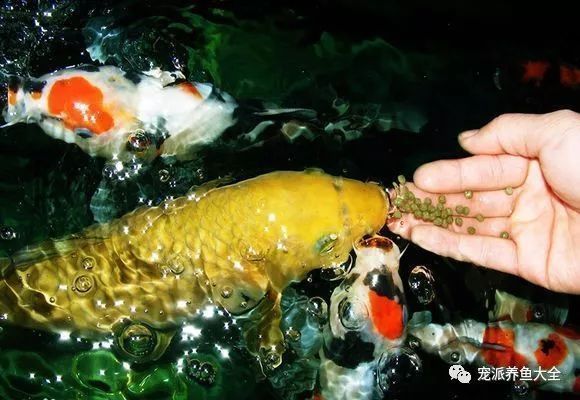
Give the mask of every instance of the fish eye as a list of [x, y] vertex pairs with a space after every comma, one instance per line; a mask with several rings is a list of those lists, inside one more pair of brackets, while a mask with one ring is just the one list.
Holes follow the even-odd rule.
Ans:
[[318, 240], [315, 246], [319, 254], [325, 254], [329, 253], [333, 250], [338, 239], [338, 235], [334, 233], [332, 234], [325, 235]]

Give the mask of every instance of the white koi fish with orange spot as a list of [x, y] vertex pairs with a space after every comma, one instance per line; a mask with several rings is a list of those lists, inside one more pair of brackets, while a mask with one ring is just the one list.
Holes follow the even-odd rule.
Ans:
[[[112, 160], [128, 160], [136, 156], [141, 159], [149, 160], [159, 156], [174, 156], [180, 159], [192, 159], [195, 152], [199, 147], [213, 142], [237, 122], [238, 103], [229, 95], [208, 84], [186, 82], [182, 73], [157, 70], [141, 73], [125, 72], [114, 66], [85, 66], [65, 69], [42, 76], [38, 79], [11, 77], [8, 87], [8, 105], [3, 114], [8, 126], [21, 122], [36, 123], [50, 136], [77, 145], [89, 155], [102, 157]], [[298, 109], [258, 110], [254, 113], [265, 117], [294, 112]]]
[[580, 366], [580, 332], [570, 328], [530, 322], [526, 323], [516, 323], [509, 321], [486, 323], [468, 319], [456, 324], [441, 325], [432, 323], [410, 329], [409, 335], [417, 339], [422, 350], [428, 353], [437, 355], [448, 364], [471, 364], [479, 367], [502, 368], [502, 374], [506, 374], [509, 368], [520, 376], [526, 367], [530, 375], [526, 377], [532, 387], [544, 390], [560, 392], [580, 392], [580, 376], [576, 374]]

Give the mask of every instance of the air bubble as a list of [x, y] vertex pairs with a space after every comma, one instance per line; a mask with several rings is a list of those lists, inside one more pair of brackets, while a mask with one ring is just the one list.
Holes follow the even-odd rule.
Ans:
[[192, 380], [198, 383], [206, 386], [210, 386], [214, 384], [216, 379], [216, 367], [212, 363], [208, 362], [204, 362], [196, 358], [187, 357], [186, 361], [185, 372], [187, 377]]
[[156, 336], [148, 326], [142, 324], [136, 323], [135, 324], [131, 324], [126, 327], [121, 334], [118, 341], [119, 345], [125, 352], [134, 357], [142, 358], [150, 354], [154, 349], [157, 343]]
[[320, 297], [313, 297], [308, 300], [308, 303], [306, 309], [309, 314], [316, 318], [320, 325], [324, 325], [328, 319], [328, 306], [325, 300]]
[[150, 147], [152, 143], [150, 137], [142, 130], [138, 130], [130, 134], [128, 138], [127, 145], [128, 150], [139, 153], [146, 151]]
[[91, 290], [94, 284], [94, 281], [92, 277], [88, 275], [84, 274], [76, 277], [73, 282], [73, 289], [80, 293], [85, 293]]
[[92, 269], [95, 265], [95, 259], [92, 257], [86, 257], [82, 259], [81, 264], [82, 268], [88, 270]]
[[339, 318], [342, 324], [346, 329], [351, 330], [360, 330], [368, 321], [369, 313], [368, 315], [368, 310], [365, 304], [357, 300], [351, 301], [347, 297], [340, 302], [338, 308]]
[[160, 169], [158, 173], [160, 182], [166, 183], [170, 178], [170, 172], [164, 169]]
[[420, 304], [426, 305], [432, 302], [435, 298], [435, 291], [434, 286], [435, 282], [432, 273], [424, 266], [415, 266], [411, 272], [408, 279], [408, 283], [412, 293], [414, 294]]
[[522, 396], [520, 397], [526, 396], [529, 392], [530, 387], [528, 382], [527, 381], [519, 380], [515, 380], [512, 387], [512, 392], [517, 396]]
[[13, 228], [7, 226], [3, 226], [1, 227], [0, 228], [0, 238], [3, 240], [11, 240], [16, 238], [16, 233]]
[[377, 375], [377, 384], [384, 393], [393, 393], [400, 392], [405, 386], [409, 386], [415, 382], [422, 372], [422, 364], [420, 359], [415, 352], [407, 348], [400, 348], [393, 351], [383, 353], [379, 360]]
[[226, 299], [231, 297], [233, 293], [233, 289], [231, 287], [227, 286], [223, 287], [220, 294], [222, 295], [220, 296]]

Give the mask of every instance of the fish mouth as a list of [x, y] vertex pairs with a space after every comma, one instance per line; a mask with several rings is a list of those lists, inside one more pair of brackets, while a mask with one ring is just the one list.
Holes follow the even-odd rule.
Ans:
[[362, 239], [357, 242], [354, 247], [359, 250], [363, 248], [378, 248], [382, 250], [387, 252], [392, 250], [394, 246], [394, 242], [387, 238], [382, 236], [374, 235], [374, 236]]

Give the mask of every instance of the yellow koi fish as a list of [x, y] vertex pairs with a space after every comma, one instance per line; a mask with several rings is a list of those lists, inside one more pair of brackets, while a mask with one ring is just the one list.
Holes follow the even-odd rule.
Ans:
[[80, 233], [61, 240], [52, 240], [24, 250], [14, 256], [10, 265], [4, 266], [3, 278], [0, 282], [0, 314], [10, 323], [35, 329], [72, 332], [82, 337], [99, 338], [135, 323], [157, 330], [173, 330], [210, 302], [219, 305], [232, 314], [240, 315], [257, 310], [260, 314], [252, 328], [245, 333], [251, 351], [283, 349], [283, 336], [279, 329], [280, 311], [280, 293], [292, 282], [301, 281], [311, 270], [336, 266], [346, 262], [354, 243], [364, 236], [379, 231], [387, 218], [389, 203], [386, 193], [379, 185], [328, 175], [318, 171], [301, 172], [274, 172], [228, 186], [200, 189], [156, 207], [142, 207], [110, 223], [91, 226]]

